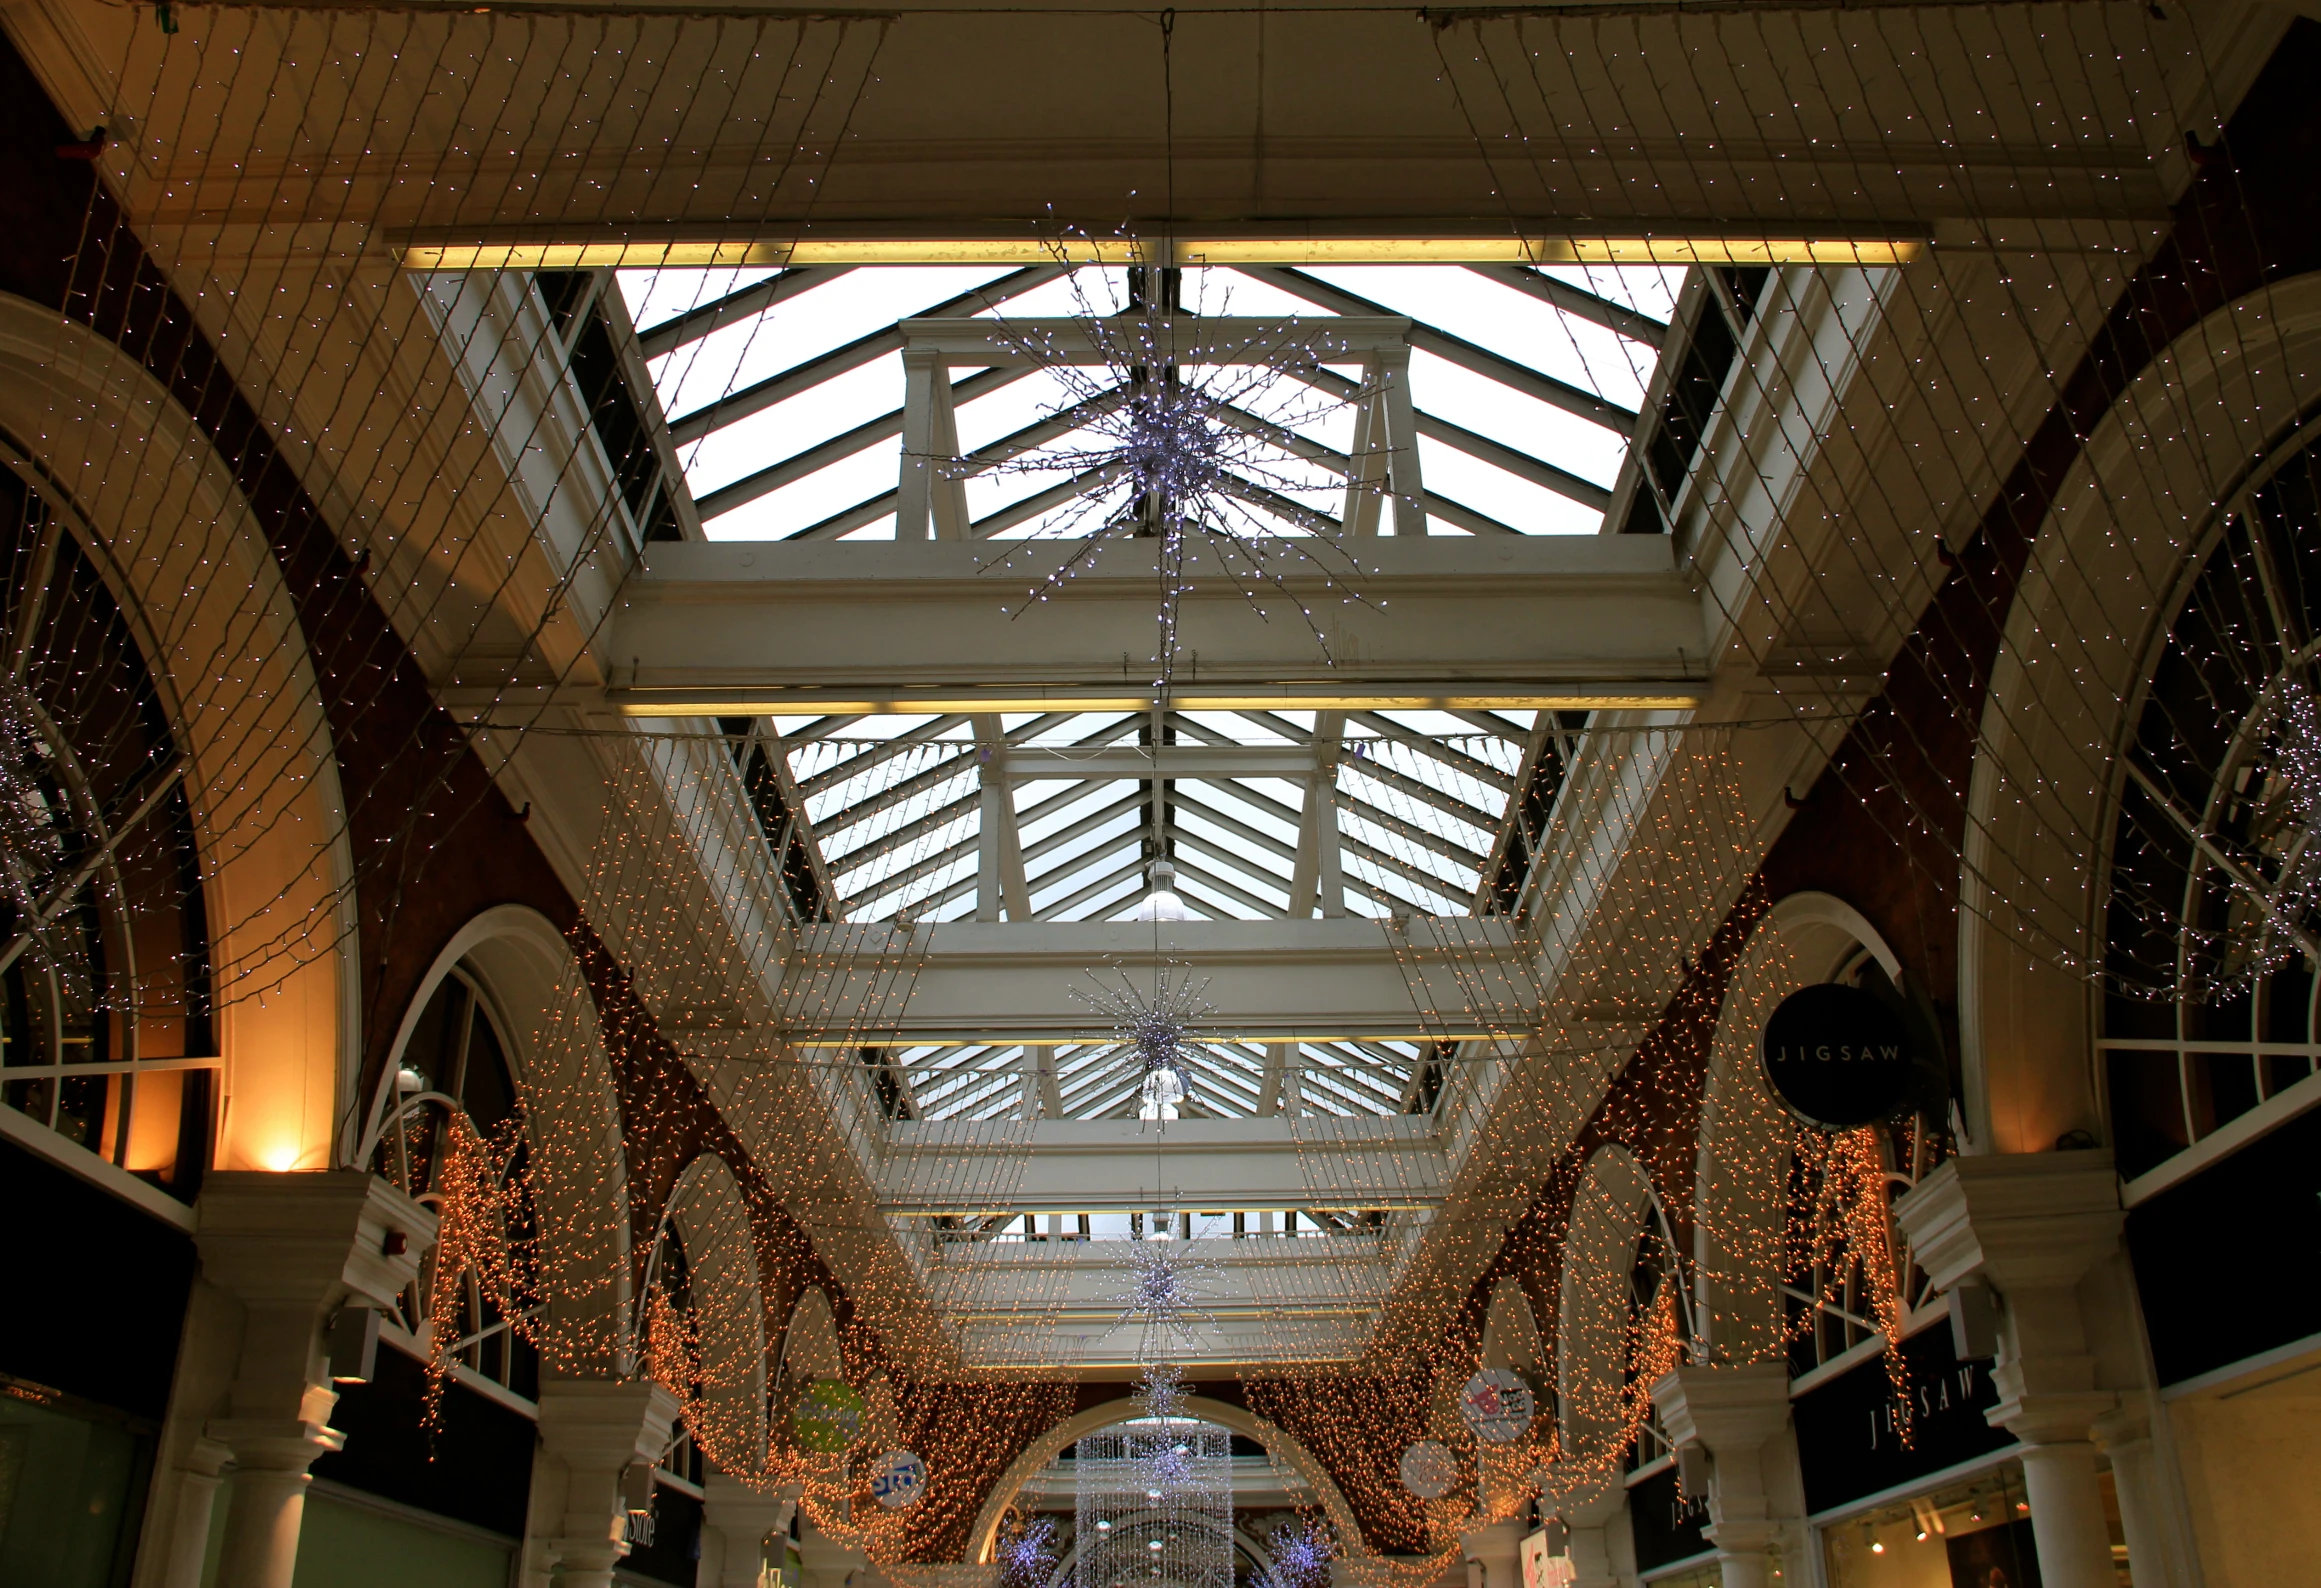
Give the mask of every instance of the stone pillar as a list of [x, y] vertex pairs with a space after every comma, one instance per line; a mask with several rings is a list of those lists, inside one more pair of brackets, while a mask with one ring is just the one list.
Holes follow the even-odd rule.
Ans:
[[800, 1548], [804, 1588], [846, 1588], [858, 1572], [866, 1572], [869, 1564], [866, 1553], [828, 1538], [809, 1523], [801, 1528]]
[[572, 1379], [544, 1375], [540, 1388], [538, 1428], [543, 1458], [555, 1464], [561, 1478], [562, 1506], [550, 1517], [543, 1555], [557, 1565], [560, 1588], [610, 1588], [615, 1563], [626, 1554], [627, 1505], [624, 1481], [632, 1464], [655, 1465], [668, 1448], [680, 1404], [656, 1382]]
[[1561, 1518], [1567, 1530], [1567, 1553], [1574, 1570], [1573, 1588], [1622, 1588], [1626, 1580], [1620, 1564], [1629, 1552], [1618, 1539], [1629, 1527], [1625, 1486], [1616, 1479], [1608, 1482], [1596, 1471], [1572, 1472], [1568, 1469], [1544, 1468], [1539, 1470], [1540, 1510]]
[[217, 1497], [225, 1468], [232, 1459], [233, 1451], [211, 1439], [199, 1436], [192, 1443], [177, 1471], [178, 1495], [173, 1525], [166, 1543], [166, 1558], [161, 1573], [162, 1588], [200, 1588]]
[[1775, 1361], [1738, 1366], [1684, 1365], [1651, 1386], [1663, 1428], [1677, 1447], [1700, 1445], [1710, 1457], [1707, 1537], [1717, 1548], [1724, 1588], [1768, 1588], [1774, 1555], [1788, 1550], [1802, 1514], [1785, 1362]]
[[2103, 1150], [1964, 1157], [1944, 1164], [1896, 1204], [1895, 1217], [1928, 1275], [1945, 1291], [1970, 1276], [1990, 1283], [2003, 1308], [1999, 1355], [1993, 1377], [2002, 1398], [1987, 1417], [2018, 1437], [2041, 1577], [2047, 1588], [2112, 1588], [2116, 1581], [2097, 1477], [2094, 1424], [2117, 1406], [2118, 1394], [2099, 1385], [2079, 1291], [2082, 1280], [2117, 1251], [2122, 1222], [2112, 1158]]
[[2161, 1514], [2160, 1481], [2155, 1461], [2149, 1412], [2141, 1405], [2129, 1404], [2104, 1415], [2090, 1427], [2095, 1443], [2111, 1464], [2135, 1588], [2175, 1588], [2177, 1580], [2164, 1540], [2166, 1533]]
[[704, 1528], [722, 1548], [712, 1571], [710, 1539], [704, 1539], [702, 1588], [762, 1588], [762, 1570], [766, 1557], [765, 1540], [778, 1534], [784, 1537], [796, 1502], [794, 1491], [765, 1495], [734, 1478], [713, 1470], [704, 1484]]
[[[1525, 1529], [1519, 1521], [1508, 1520], [1462, 1534], [1464, 1559], [1481, 1566], [1483, 1579], [1478, 1588], [1521, 1588], [1520, 1551]], [[1470, 1571], [1469, 1580], [1473, 1581], [1474, 1573]]]
[[323, 1345], [325, 1321], [345, 1305], [365, 1305], [388, 1311], [416, 1274], [420, 1255], [435, 1238], [434, 1214], [384, 1182], [357, 1171], [289, 1174], [243, 1171], [210, 1174], [197, 1204], [197, 1241], [203, 1276], [233, 1297], [245, 1310], [234, 1376], [223, 1412], [204, 1429], [208, 1442], [231, 1452], [233, 1475], [219, 1580], [239, 1588], [289, 1588], [294, 1571], [309, 1465], [344, 1440], [327, 1422], [337, 1397], [328, 1380]]

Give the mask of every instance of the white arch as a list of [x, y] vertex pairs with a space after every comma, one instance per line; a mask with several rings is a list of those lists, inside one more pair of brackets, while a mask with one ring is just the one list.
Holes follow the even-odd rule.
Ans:
[[1623, 1147], [1608, 1144], [1592, 1153], [1575, 1194], [1564, 1246], [1556, 1355], [1561, 1457], [1545, 1474], [1542, 1492], [1559, 1510], [1586, 1506], [1615, 1491], [1620, 1471], [1614, 1448], [1624, 1427], [1622, 1413], [1631, 1277], [1644, 1220], [1653, 1201], [1649, 1178], [1641, 1163]]
[[1486, 1368], [1508, 1368], [1528, 1374], [1546, 1371], [1549, 1364], [1536, 1317], [1519, 1280], [1511, 1274], [1502, 1276], [1493, 1287], [1481, 1339], [1480, 1365]]
[[2096, 426], [2037, 534], [1985, 703], [1970, 789], [1960, 908], [1959, 1010], [1968, 1152], [2045, 1151], [2066, 1131], [2102, 1123], [2093, 1041], [2106, 828], [2119, 774], [2118, 753], [2158, 635], [2180, 593], [2188, 557], [2212, 534], [2221, 507], [2321, 396], [2321, 274], [2274, 284], [2213, 313], [2156, 357]]
[[843, 1356], [833, 1308], [826, 1292], [819, 1286], [807, 1286], [797, 1295], [784, 1326], [779, 1357], [779, 1369], [786, 1393], [815, 1379], [840, 1377], [843, 1371]]
[[330, 733], [294, 604], [268, 542], [226, 466], [192, 418], [129, 353], [52, 309], [0, 293], [0, 426], [36, 455], [9, 460], [72, 525], [137, 637], [191, 766], [186, 785], [203, 866], [226, 1100], [217, 1155], [221, 1168], [279, 1170], [329, 1168], [360, 1050], [354, 873]]
[[1758, 1052], [1764, 1022], [1781, 1000], [1803, 986], [1829, 979], [1865, 948], [1897, 987], [1903, 984], [1903, 967], [1889, 944], [1858, 910], [1830, 894], [1807, 891], [1779, 899], [1747, 941], [1719, 1015], [1702, 1100], [1695, 1191], [1695, 1323], [1709, 1360], [1736, 1365], [1778, 1359], [1784, 1354], [1784, 1313], [1780, 1295], [1786, 1198], [1766, 1192], [1787, 1184], [1793, 1135], [1789, 1117], [1766, 1087]]
[[[1184, 1396], [1184, 1416], [1221, 1427], [1262, 1444], [1314, 1491], [1338, 1541], [1342, 1558], [1358, 1560], [1372, 1557], [1351, 1509], [1329, 1472], [1296, 1440], [1277, 1426], [1240, 1407], [1200, 1395]], [[970, 1534], [965, 1557], [968, 1562], [988, 1565], [993, 1561], [998, 1529], [1016, 1496], [1027, 1483], [1081, 1437], [1141, 1415], [1141, 1402], [1129, 1395], [1079, 1412], [1034, 1439], [992, 1486]]]
[[510, 1037], [510, 1063], [523, 1098], [533, 1196], [540, 1223], [540, 1279], [547, 1307], [542, 1334], [543, 1354], [558, 1371], [589, 1375], [626, 1372], [632, 1364], [632, 1285], [629, 1198], [617, 1092], [583, 970], [562, 933], [544, 915], [524, 905], [503, 905], [484, 911], [462, 926], [435, 956], [403, 1013], [367, 1119], [366, 1132], [376, 1130], [416, 1024], [437, 987], [455, 966], [466, 965]]
[[764, 1294], [754, 1231], [741, 1185], [726, 1161], [707, 1151], [687, 1165], [672, 1192], [670, 1216], [686, 1257], [699, 1327], [703, 1377], [700, 1440], [703, 1449], [723, 1470], [738, 1476], [764, 1469], [768, 1439], [767, 1350]]

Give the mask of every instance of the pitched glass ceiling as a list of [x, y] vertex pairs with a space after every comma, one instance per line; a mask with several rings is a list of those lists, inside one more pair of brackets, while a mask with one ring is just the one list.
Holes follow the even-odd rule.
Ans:
[[[1164, 914], [1224, 920], [1480, 913], [1494, 907], [1530, 846], [1512, 828], [1541, 823], [1582, 718], [1517, 711], [1168, 712], [780, 719], [725, 724], [799, 913], [824, 920], [1104, 920]], [[1123, 271], [871, 266], [849, 270], [623, 272], [617, 279], [689, 492], [711, 539], [892, 539], [905, 400], [901, 320], [930, 317], [1055, 319], [1127, 305]], [[1599, 533], [1683, 283], [1679, 270], [1367, 266], [1185, 271], [1179, 292], [1183, 313], [1271, 318], [1395, 315], [1413, 321], [1409, 380], [1430, 534]], [[1285, 1049], [1212, 1041], [1195, 1052], [1186, 1116], [1300, 1112], [1391, 1115], [1428, 1104], [1431, 1058], [1409, 1043], [1305, 1043]], [[1138, 1112], [1138, 1068], [1113, 1044], [1064, 1045], [1036, 1067], [1017, 1045], [912, 1048], [889, 1056], [898, 1112], [922, 1118], [1011, 1116], [1029, 1109], [1080, 1118]], [[961, 457], [1020, 455], [1029, 434], [1068, 452], [1075, 436], [1052, 420], [1074, 400], [1063, 376], [1039, 368], [951, 372]], [[995, 470], [966, 479], [970, 534], [993, 541], [1087, 531], [1094, 522], [1036, 475]], [[1293, 460], [1319, 492], [1344, 483], [1353, 435], [1353, 405], [1307, 404], [1278, 422], [1299, 432]], [[1311, 533], [1312, 514], [1280, 517], [1265, 533]], [[1344, 393], [1362, 369], [1334, 367]]]
[[[1089, 268], [868, 267], [756, 271], [623, 271], [618, 278], [685, 478], [710, 538], [891, 538], [904, 397], [901, 320], [929, 316], [1024, 322], [1126, 305], [1125, 271]], [[1676, 302], [1682, 272], [1662, 269], [1414, 266], [1186, 270], [1178, 297], [1185, 313], [1317, 321], [1345, 315], [1403, 315], [1414, 321], [1410, 375], [1427, 509], [1438, 533], [1587, 534], [1599, 530]], [[994, 455], [1073, 401], [1057, 371], [953, 371], [961, 455]], [[977, 538], [1038, 537], [1071, 519], [1069, 507], [1025, 517], [1005, 510], [1037, 495], [1044, 483], [1028, 475], [981, 472], [966, 481]], [[1354, 413], [1342, 402], [1305, 427], [1306, 463], [1318, 480], [1345, 478]], [[1070, 431], [1047, 442], [1060, 452], [1074, 445]], [[1331, 371], [1345, 382], [1361, 374], [1353, 366]]]

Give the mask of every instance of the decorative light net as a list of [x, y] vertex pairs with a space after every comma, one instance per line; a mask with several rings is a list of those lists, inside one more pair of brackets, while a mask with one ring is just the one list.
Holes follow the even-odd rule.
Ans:
[[1141, 1419], [1082, 1437], [1077, 1443], [1076, 1484], [1077, 1588], [1233, 1588], [1233, 1510], [1230, 1436], [1212, 1425], [1175, 1419]]

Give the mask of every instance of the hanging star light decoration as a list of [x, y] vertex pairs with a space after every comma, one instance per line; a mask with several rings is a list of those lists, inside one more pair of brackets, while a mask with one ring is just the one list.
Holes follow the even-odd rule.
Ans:
[[1148, 1418], [1164, 1421], [1174, 1420], [1183, 1415], [1185, 1393], [1181, 1367], [1165, 1361], [1153, 1361], [1145, 1364], [1139, 1383], [1138, 1397]]
[[1251, 1575], [1251, 1588], [1319, 1588], [1328, 1581], [1330, 1560], [1336, 1555], [1335, 1541], [1325, 1529], [1307, 1522], [1287, 1522], [1276, 1528], [1268, 1542], [1270, 1565]]
[[1236, 344], [1204, 329], [1203, 318], [1139, 296], [1129, 303], [1097, 301], [1087, 284], [1091, 271], [1071, 275], [1073, 345], [1043, 327], [994, 319], [993, 342], [1050, 373], [1057, 390], [1034, 429], [1063, 429], [1061, 436], [1001, 455], [937, 457], [933, 466], [950, 479], [1018, 476], [1077, 487], [1074, 497], [1026, 538], [1080, 541], [1070, 556], [1029, 591], [1017, 615], [1095, 565], [1106, 543], [1156, 538], [1160, 584], [1154, 688], [1166, 692], [1182, 652], [1180, 609], [1202, 559], [1263, 617], [1294, 608], [1330, 662], [1327, 631], [1287, 578], [1299, 563], [1314, 565], [1340, 601], [1360, 601], [1358, 564], [1327, 507], [1329, 498], [1347, 494], [1346, 464], [1311, 435], [1372, 395], [1372, 387], [1335, 374], [1327, 366], [1357, 361], [1321, 322], [1282, 320]]
[[997, 1550], [1003, 1582], [1010, 1588], [1043, 1588], [1055, 1563], [1056, 1524], [1045, 1518], [1030, 1522], [1012, 1536], [1001, 1540]]
[[1071, 994], [1099, 1014], [1111, 1028], [1111, 1040], [1128, 1053], [1140, 1076], [1140, 1097], [1150, 1119], [1173, 1119], [1177, 1105], [1192, 1097], [1188, 1050], [1192, 1032], [1215, 1010], [1204, 998], [1207, 979], [1196, 981], [1188, 968], [1166, 961], [1155, 970], [1150, 991], [1139, 987], [1128, 973], [1115, 964], [1102, 973], [1090, 972], [1094, 992], [1073, 988]]
[[1117, 1322], [1140, 1324], [1147, 1348], [1139, 1354], [1149, 1372], [1173, 1353], [1166, 1348], [1191, 1341], [1197, 1325], [1214, 1323], [1204, 1309], [1207, 1281], [1215, 1274], [1215, 1265], [1194, 1253], [1191, 1243], [1150, 1239], [1129, 1241], [1130, 1274], [1126, 1289], [1119, 1297], [1123, 1307]]

